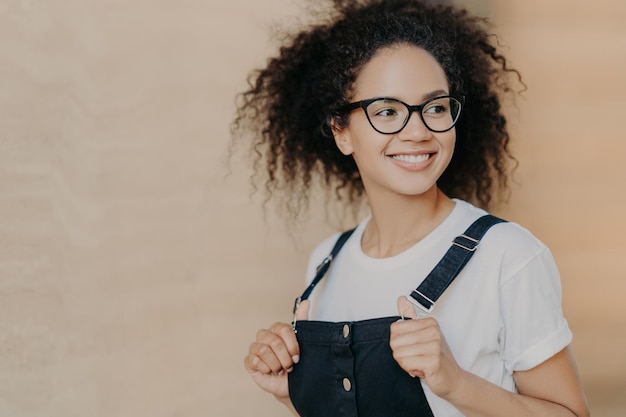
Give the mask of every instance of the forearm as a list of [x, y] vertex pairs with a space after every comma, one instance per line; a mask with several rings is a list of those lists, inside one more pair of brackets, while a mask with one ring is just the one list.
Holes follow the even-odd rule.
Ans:
[[457, 390], [446, 399], [467, 417], [500, 417], [504, 414], [508, 417], [583, 417], [564, 406], [550, 401], [511, 392], [466, 371]]
[[292, 403], [289, 396], [283, 397], [281, 397], [275, 396], [276, 399], [287, 407], [295, 417], [299, 417], [299, 415]]

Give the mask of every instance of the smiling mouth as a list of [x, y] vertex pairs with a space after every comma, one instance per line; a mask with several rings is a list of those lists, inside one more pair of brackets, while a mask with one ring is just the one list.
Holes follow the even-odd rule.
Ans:
[[424, 162], [428, 160], [431, 156], [431, 154], [409, 155], [403, 154], [405, 155], [391, 155], [391, 158], [398, 161], [407, 163], [416, 164]]

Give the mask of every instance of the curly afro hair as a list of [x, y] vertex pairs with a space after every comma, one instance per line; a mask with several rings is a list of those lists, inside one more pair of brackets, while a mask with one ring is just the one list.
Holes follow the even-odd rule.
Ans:
[[257, 183], [262, 170], [268, 200], [277, 191], [284, 192], [286, 209], [296, 217], [308, 208], [310, 191], [317, 178], [340, 199], [355, 205], [363, 200], [364, 190], [355, 161], [339, 152], [332, 138], [331, 119], [341, 127], [350, 121], [338, 110], [350, 102], [353, 85], [362, 67], [382, 48], [400, 44], [414, 45], [425, 50], [435, 57], [447, 75], [451, 94], [466, 96], [466, 102], [462, 116], [456, 127], [456, 149], [450, 164], [438, 181], [439, 188], [448, 196], [467, 200], [487, 209], [495, 195], [508, 188], [509, 162], [514, 161], [508, 149], [509, 139], [506, 119], [502, 113], [501, 100], [504, 93], [511, 92], [512, 77], [523, 86], [519, 72], [507, 67], [507, 62], [492, 42], [496, 39], [485, 30], [487, 20], [469, 15], [464, 9], [424, 0], [334, 0], [326, 19], [288, 37], [277, 56], [269, 60], [266, 67], [253, 72], [250, 77], [250, 88], [239, 96], [237, 113], [231, 127], [234, 137], [247, 131], [252, 137], [251, 147], [254, 155], [254, 177]]

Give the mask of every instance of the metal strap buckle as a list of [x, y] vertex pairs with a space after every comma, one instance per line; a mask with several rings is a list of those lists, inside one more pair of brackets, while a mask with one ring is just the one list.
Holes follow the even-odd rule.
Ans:
[[[428, 315], [433, 311], [435, 304], [435, 302], [420, 292], [416, 290], [412, 291], [406, 295], [406, 299], [413, 304], [423, 312], [423, 314]], [[412, 296], [413, 291], [414, 292], [418, 294], [425, 299], [431, 303], [430, 307], [426, 307], [422, 305], [419, 301], [412, 297]]]
[[[454, 239], [453, 244], [454, 245], [466, 250], [470, 252], [473, 252], [478, 248], [479, 244], [479, 240], [475, 239], [464, 234], [463, 234]], [[461, 241], [460, 243], [461, 238], [466, 239], [466, 241]]]
[[333, 258], [332, 254], [330, 255], [329, 255], [325, 258], [323, 260], [317, 267], [316, 269], [316, 273], [319, 273], [322, 268], [328, 264], [329, 264], [332, 262]]
[[301, 297], [297, 297], [294, 302], [293, 315], [292, 327], [295, 333], [297, 333], [296, 326], [297, 322], [296, 313], [297, 309], [301, 303], [302, 302], [302, 298]]

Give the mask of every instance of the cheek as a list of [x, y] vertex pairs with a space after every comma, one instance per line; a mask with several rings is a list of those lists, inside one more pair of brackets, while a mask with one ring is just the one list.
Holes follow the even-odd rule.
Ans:
[[443, 138], [442, 139], [442, 144], [445, 148], [449, 149], [451, 154], [454, 150], [456, 145], [456, 132], [453, 130], [447, 133], [450, 133]]
[[354, 155], [360, 154], [363, 157], [370, 155], [372, 156], [383, 152], [385, 145], [387, 142], [388, 138], [383, 137], [372, 129], [366, 121], [366, 127], [362, 124], [352, 126], [350, 130], [350, 142]]
[[442, 162], [443, 162], [446, 168], [450, 163], [453, 157], [455, 151], [456, 141], [456, 135], [453, 131], [451, 134], [447, 134], [444, 136], [439, 138], [439, 143], [441, 147], [442, 158]]

